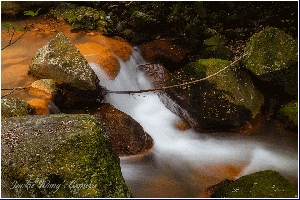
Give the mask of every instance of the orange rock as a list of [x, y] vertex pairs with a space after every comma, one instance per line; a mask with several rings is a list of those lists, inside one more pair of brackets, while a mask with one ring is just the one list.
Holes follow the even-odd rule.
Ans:
[[46, 114], [50, 114], [50, 112], [47, 106], [50, 101], [51, 100], [39, 99], [32, 99], [26, 102], [35, 109], [35, 114], [40, 115]]
[[119, 62], [116, 56], [115, 56], [111, 53], [110, 49], [98, 43], [92, 42], [76, 45], [76, 47], [84, 56], [88, 62], [93, 62], [100, 66], [107, 74], [112, 80], [117, 76], [120, 70], [120, 67]]

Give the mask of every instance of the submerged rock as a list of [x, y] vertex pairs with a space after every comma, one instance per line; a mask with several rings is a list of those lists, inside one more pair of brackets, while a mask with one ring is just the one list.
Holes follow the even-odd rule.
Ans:
[[298, 194], [297, 188], [284, 177], [277, 172], [269, 170], [263, 171], [258, 172], [248, 175], [244, 176], [233, 182], [219, 189], [210, 196], [213, 198], [298, 198], [297, 194]]
[[252, 36], [246, 46], [245, 51], [247, 55], [244, 59], [243, 62], [246, 68], [250, 70], [257, 78], [266, 84], [270, 84], [272, 88], [276, 88], [276, 92], [281, 90], [297, 99], [298, 95], [298, 43], [292, 37], [288, 35], [283, 31], [276, 28], [269, 27], [259, 33]]
[[92, 198], [115, 197], [123, 198], [132, 196], [130, 191], [126, 185], [121, 173], [120, 164], [119, 159], [112, 149], [109, 139], [102, 127], [92, 115], [67, 115], [56, 115], [28, 116], [8, 118], [2, 121], [2, 146], [2, 182], [1, 186], [3, 191], [11, 197], [26, 198], [31, 198], [35, 197], [44, 198], [65, 198], [88, 197]]
[[33, 109], [28, 103], [23, 100], [16, 98], [4, 98], [6, 99], [1, 99], [1, 119], [17, 116], [21, 116], [30, 115], [34, 113], [34, 111]]
[[[264, 101], [264, 97], [254, 86], [250, 78], [246, 73], [235, 66], [227, 69], [219, 74], [208, 79], [197, 83], [178, 87], [166, 90], [159, 95], [162, 102], [174, 113], [186, 121], [195, 129], [201, 131], [223, 131], [234, 130], [243, 126], [247, 121], [250, 122], [260, 113], [260, 109]], [[192, 62], [181, 69], [173, 73], [167, 84], [168, 85], [173, 85], [193, 81], [206, 77], [215, 73], [229, 65], [230, 61], [215, 59], [201, 59], [194, 62]]]
[[133, 155], [142, 154], [146, 152], [153, 147], [153, 140], [150, 135], [147, 134], [143, 129], [141, 125], [128, 115], [118, 110], [112, 106], [108, 104], [103, 104], [94, 114], [95, 118], [101, 122], [105, 128], [109, 136], [112, 143], [113, 149], [117, 152], [119, 156]]

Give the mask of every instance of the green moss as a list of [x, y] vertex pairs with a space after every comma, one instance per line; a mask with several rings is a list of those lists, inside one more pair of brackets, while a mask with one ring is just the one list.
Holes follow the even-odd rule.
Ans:
[[297, 42], [293, 38], [286, 34], [282, 31], [276, 28], [269, 27], [251, 37], [245, 48], [245, 52], [247, 55], [244, 60], [245, 66], [252, 71], [255, 75], [261, 75], [272, 72], [284, 69], [289, 68], [289, 66], [295, 62], [298, 62], [298, 47]]
[[285, 105], [280, 108], [277, 114], [277, 118], [282, 122], [287, 129], [296, 130], [297, 130], [298, 126], [298, 103], [296, 100]]
[[9, 98], [5, 99], [1, 99], [1, 117], [2, 119], [11, 117], [16, 116], [21, 116], [33, 114], [33, 110], [28, 103], [20, 99], [16, 98]]
[[[62, 197], [66, 198], [71, 197], [131, 197], [130, 191], [126, 185], [122, 176], [120, 166], [119, 159], [112, 149], [108, 137], [97, 120], [93, 117], [89, 115], [47, 115], [45, 116], [38, 116], [11, 118], [2, 122], [2, 137], [7, 138], [2, 141], [2, 188], [10, 197]], [[32, 184], [30, 188], [10, 188], [15, 183], [24, 184], [28, 183]], [[16, 142], [12, 143], [10, 136], [11, 133], [17, 137]], [[50, 187], [50, 184], [57, 187]], [[48, 186], [44, 185], [48, 182]]]
[[202, 47], [201, 55], [200, 58], [215, 58], [225, 60], [229, 60], [232, 54], [229, 48], [225, 47], [226, 39], [224, 36], [220, 35], [216, 35], [212, 37], [211, 38], [204, 40]]
[[71, 26], [71, 30], [83, 29], [94, 30], [99, 30], [103, 31], [105, 34], [111, 33], [113, 30], [112, 25], [112, 21], [108, 18], [107, 17], [104, 11], [91, 8], [91, 7], [80, 6], [80, 7], [70, 3], [62, 3], [59, 7], [53, 10], [51, 10], [51, 13], [58, 18], [62, 18], [66, 20]]
[[216, 198], [297, 198], [298, 193], [297, 188], [284, 177], [277, 172], [269, 170], [265, 171], [262, 171], [252, 174], [244, 176], [240, 178], [232, 183], [221, 188], [214, 193], [211, 197]]

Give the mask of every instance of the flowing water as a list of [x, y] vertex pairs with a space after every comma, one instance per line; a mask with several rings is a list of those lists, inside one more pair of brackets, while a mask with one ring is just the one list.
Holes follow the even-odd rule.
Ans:
[[[146, 155], [121, 158], [121, 164], [122, 172], [127, 184], [135, 197], [205, 197], [204, 190], [209, 187], [225, 179], [232, 179], [258, 171], [270, 169], [275, 170], [279, 172], [290, 180], [296, 185], [298, 184], [298, 141], [294, 135], [290, 137], [282, 133], [270, 125], [261, 130], [261, 132], [249, 135], [244, 135], [232, 133], [200, 134], [190, 130], [182, 131], [175, 129], [174, 123], [180, 119], [166, 108], [161, 102], [156, 93], [150, 92], [149, 93], [133, 94], [108, 94], [105, 101], [129, 115], [142, 125], [145, 131], [153, 137], [154, 141], [154, 146], [150, 153]], [[100, 80], [101, 85], [110, 90], [116, 91], [149, 89], [151, 86], [143, 72], [138, 70], [138, 66], [146, 63], [140, 54], [138, 48], [134, 48], [130, 60], [125, 62], [120, 60], [121, 69], [119, 74], [115, 80], [110, 80], [98, 66], [91, 62], [91, 66], [96, 73]]]

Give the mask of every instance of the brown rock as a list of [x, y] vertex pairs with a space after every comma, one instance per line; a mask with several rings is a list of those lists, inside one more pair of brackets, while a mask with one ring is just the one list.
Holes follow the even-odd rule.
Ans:
[[173, 63], [176, 63], [183, 59], [186, 54], [186, 51], [178, 46], [174, 44], [170, 41], [164, 40], [154, 40], [154, 41], [141, 45], [140, 48], [145, 59], [149, 62], [153, 62], [162, 64], [170, 70], [174, 67]]
[[118, 110], [109, 104], [104, 104], [94, 113], [94, 117], [102, 123], [110, 137], [112, 144], [113, 148], [117, 153], [120, 156], [133, 155], [142, 154], [148, 151], [153, 145], [153, 140], [150, 135], [146, 134], [140, 124], [128, 115]]
[[179, 120], [181, 121], [176, 121], [174, 124], [175, 128], [182, 131], [188, 130], [190, 127], [191, 129], [190, 125], [183, 120]]

